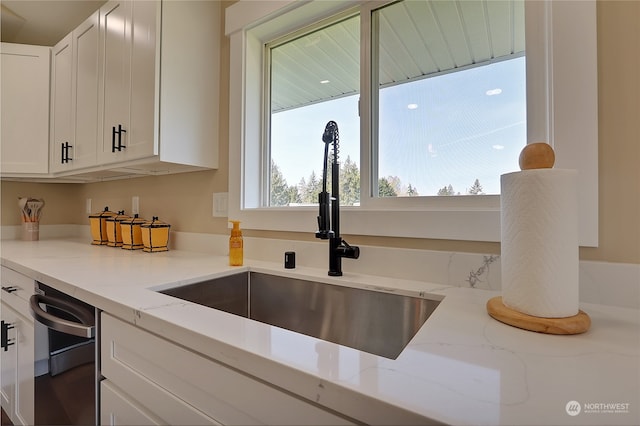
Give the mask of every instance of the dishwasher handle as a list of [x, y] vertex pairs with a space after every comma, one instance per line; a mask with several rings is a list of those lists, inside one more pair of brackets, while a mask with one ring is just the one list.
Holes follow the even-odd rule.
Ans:
[[[88, 338], [95, 338], [95, 317], [93, 312], [81, 306], [76, 305], [60, 298], [37, 294], [30, 296], [30, 303], [31, 313], [34, 319], [51, 329], [76, 336]], [[61, 310], [71, 315], [80, 322], [70, 321], [56, 316], [42, 309], [40, 305], [41, 303]]]

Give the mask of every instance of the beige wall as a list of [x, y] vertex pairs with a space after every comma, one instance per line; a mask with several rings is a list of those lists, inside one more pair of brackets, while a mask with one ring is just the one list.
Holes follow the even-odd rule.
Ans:
[[[632, 263], [640, 263], [640, 78], [640, 1], [598, 1], [599, 147], [599, 248], [581, 248], [580, 259]], [[20, 220], [16, 204], [18, 195], [44, 197], [47, 201], [42, 224], [87, 223], [85, 212], [85, 198], [91, 198], [94, 212], [108, 205], [111, 210], [130, 210], [131, 196], [139, 195], [141, 217], [157, 216], [172, 225], [172, 229], [178, 231], [228, 234], [226, 218], [211, 218], [212, 192], [226, 192], [228, 185], [228, 128], [222, 124], [220, 131], [220, 169], [169, 176], [148, 177], [118, 181], [80, 185], [68, 184], [42, 184], [2, 182], [2, 225], [17, 225]], [[349, 241], [353, 244], [438, 250], [489, 253], [499, 253], [501, 247], [496, 243], [350, 236]], [[220, 123], [228, 123], [228, 110], [229, 47], [227, 38], [223, 37], [221, 76], [221, 112]], [[246, 230], [244, 235], [277, 238], [313, 240], [313, 234], [266, 232]]]

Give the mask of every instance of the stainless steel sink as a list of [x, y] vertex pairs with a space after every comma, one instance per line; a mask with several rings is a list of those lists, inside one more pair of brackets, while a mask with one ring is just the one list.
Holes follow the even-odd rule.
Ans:
[[439, 304], [438, 300], [427, 299], [367, 290], [254, 272], [245, 272], [220, 278], [160, 291], [161, 293], [261, 322], [392, 359], [398, 356]]

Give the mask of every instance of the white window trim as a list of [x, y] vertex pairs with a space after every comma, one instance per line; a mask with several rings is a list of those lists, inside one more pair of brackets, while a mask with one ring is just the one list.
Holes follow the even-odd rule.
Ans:
[[[526, 1], [528, 142], [547, 141], [555, 148], [557, 168], [577, 169], [580, 177], [579, 194], [579, 226], [581, 246], [598, 246], [598, 159], [596, 1]], [[240, 1], [226, 9], [226, 33], [230, 38], [229, 167], [229, 217], [243, 222], [243, 228], [315, 233], [317, 208], [259, 208], [260, 188], [261, 135], [262, 51], [264, 42], [363, 2], [345, 1]], [[500, 196], [464, 196], [458, 197], [437, 197], [428, 209], [417, 199], [406, 198], [395, 200], [392, 207], [379, 202], [375, 209], [363, 207], [341, 207], [341, 234], [428, 238], [500, 242]], [[363, 161], [361, 171], [365, 177], [369, 170]]]

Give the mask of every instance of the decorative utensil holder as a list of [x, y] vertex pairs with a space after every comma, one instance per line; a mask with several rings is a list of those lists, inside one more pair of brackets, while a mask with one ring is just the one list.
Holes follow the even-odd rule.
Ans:
[[43, 199], [39, 199], [28, 197], [18, 197], [18, 205], [20, 209], [22, 226], [21, 233], [21, 239], [27, 241], [35, 241], [39, 240], [39, 220], [45, 203]]
[[21, 239], [25, 241], [35, 241], [39, 240], [39, 222], [22, 222]]

